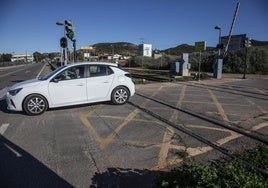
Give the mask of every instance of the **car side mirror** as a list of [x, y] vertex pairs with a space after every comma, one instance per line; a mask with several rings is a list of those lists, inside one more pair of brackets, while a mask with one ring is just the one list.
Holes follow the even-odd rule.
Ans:
[[58, 83], [60, 80], [61, 79], [53, 78], [51, 81], [51, 82]]

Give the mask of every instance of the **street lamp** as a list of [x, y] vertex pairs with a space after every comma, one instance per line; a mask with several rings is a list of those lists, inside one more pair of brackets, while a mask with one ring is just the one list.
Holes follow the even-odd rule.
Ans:
[[214, 27], [214, 29], [219, 30], [219, 43], [218, 46], [219, 44], [218, 48], [219, 46], [218, 54], [220, 57], [221, 53], [221, 27], [217, 25], [217, 26]]
[[64, 23], [60, 21], [57, 21], [56, 24], [60, 26], [64, 25]]

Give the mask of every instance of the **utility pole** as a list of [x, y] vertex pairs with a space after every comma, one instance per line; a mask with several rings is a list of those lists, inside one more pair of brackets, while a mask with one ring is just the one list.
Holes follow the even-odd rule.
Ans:
[[251, 47], [251, 40], [252, 39], [248, 38], [244, 41], [245, 52], [245, 56], [244, 67], [243, 75], [243, 79], [246, 79], [246, 74], [247, 64], [247, 60], [248, 48]]

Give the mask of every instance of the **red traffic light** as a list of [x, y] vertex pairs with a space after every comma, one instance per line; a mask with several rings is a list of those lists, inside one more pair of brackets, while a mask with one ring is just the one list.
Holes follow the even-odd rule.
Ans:
[[60, 46], [63, 48], [67, 48], [68, 44], [67, 42], [67, 38], [66, 37], [62, 37], [60, 40]]

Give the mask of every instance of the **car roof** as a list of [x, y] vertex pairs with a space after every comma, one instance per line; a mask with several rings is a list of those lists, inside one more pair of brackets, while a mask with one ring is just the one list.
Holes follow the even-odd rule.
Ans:
[[111, 66], [118, 67], [118, 64], [117, 63], [105, 62], [78, 62], [69, 64], [65, 65], [68, 67], [72, 66], [81, 65], [106, 65]]

